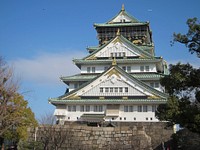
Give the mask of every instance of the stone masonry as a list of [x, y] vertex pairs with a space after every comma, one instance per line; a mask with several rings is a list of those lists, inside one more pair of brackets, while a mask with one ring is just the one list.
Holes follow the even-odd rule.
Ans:
[[30, 136], [29, 140], [36, 140], [44, 143], [45, 138], [47, 138], [48, 143], [46, 143], [49, 150], [53, 149], [62, 150], [96, 150], [94, 149], [103, 150], [144, 150], [161, 149], [163, 143], [169, 141], [171, 136], [173, 132], [172, 128], [165, 129], [165, 123], [158, 122], [154, 123], [145, 123], [139, 122], [141, 123], [121, 123], [117, 124], [117, 127], [91, 127], [84, 125], [75, 123], [71, 124], [50, 126], [40, 126], [36, 133], [35, 129], [30, 129]]

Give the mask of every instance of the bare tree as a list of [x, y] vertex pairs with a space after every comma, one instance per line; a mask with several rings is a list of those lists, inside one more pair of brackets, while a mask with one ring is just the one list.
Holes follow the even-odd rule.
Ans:
[[55, 122], [55, 117], [51, 114], [46, 114], [42, 117], [41, 117], [40, 121], [39, 121], [41, 125], [39, 126], [38, 131], [38, 136], [37, 140], [41, 142], [43, 145], [43, 149], [45, 150], [49, 150], [54, 149], [52, 150], [57, 150], [62, 147], [62, 146], [65, 142], [69, 140], [72, 134], [70, 130], [63, 125], [56, 125]]
[[42, 125], [54, 125], [56, 122], [56, 117], [51, 113], [46, 113], [44, 114], [43, 114], [39, 120], [39, 124]]
[[37, 125], [37, 121], [35, 120], [34, 115], [31, 110], [31, 109], [27, 107], [28, 103], [29, 102], [25, 101], [22, 95], [18, 93], [19, 86], [18, 81], [14, 80], [13, 71], [10, 67], [6, 65], [1, 56], [0, 59], [0, 143], [3, 148], [3, 143], [5, 138], [8, 135], [13, 137], [18, 138], [24, 134], [25, 133], [17, 133], [12, 129], [22, 128], [33, 125]]
[[17, 119], [11, 118], [11, 114], [17, 109], [17, 105], [16, 107], [11, 107], [14, 105], [13, 101], [16, 96], [17, 96], [16, 92], [18, 89], [18, 85], [13, 82], [13, 77], [12, 79], [13, 74], [11, 69], [6, 66], [6, 65], [1, 57], [0, 58], [0, 126], [0, 136], [2, 136], [6, 130], [10, 128], [10, 127], [16, 123]]

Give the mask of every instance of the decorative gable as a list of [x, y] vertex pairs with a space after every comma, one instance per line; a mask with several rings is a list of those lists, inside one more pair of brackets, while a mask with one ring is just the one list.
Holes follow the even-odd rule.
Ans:
[[114, 23], [125, 22], [131, 22], [132, 19], [130, 17], [123, 13], [121, 13], [113, 19], [112, 22], [108, 22], [110, 23]]
[[136, 52], [135, 48], [131, 47], [127, 44], [121, 41], [117, 38], [114, 40], [98, 52], [95, 55], [95, 57], [99, 58], [104, 57], [112, 57], [110, 58], [117, 57], [133, 57], [140, 56], [140, 54]]
[[150, 54], [146, 52], [142, 49], [132, 43], [126, 39], [121, 35], [119, 35], [116, 37], [111, 41], [107, 44], [102, 47], [101, 47], [97, 50], [87, 57], [85, 59], [89, 60], [93, 59], [102, 58], [124, 57], [134, 57], [147, 58], [152, 57], [151, 54]]
[[108, 22], [108, 24], [119, 23], [125, 23], [129, 22], [127, 23], [134, 22], [139, 22], [137, 19], [128, 14], [125, 10], [124, 5], [122, 5], [122, 9], [121, 10], [118, 14], [119, 15], [117, 15], [112, 19]]
[[65, 99], [81, 99], [81, 97], [108, 97], [117, 97], [115, 96], [121, 97], [125, 96], [125, 97], [129, 96], [133, 98], [134, 97], [144, 97], [159, 98], [159, 91], [155, 92], [156, 91], [145, 84], [131, 76], [127, 76], [127, 73], [126, 73], [120, 68], [114, 65], [100, 76], [95, 79], [91, 82], [84, 86], [79, 88], [78, 90], [73, 92], [73, 91], [68, 95], [62, 97], [63, 101]]
[[134, 88], [132, 85], [128, 84], [128, 82], [124, 81], [122, 77], [114, 74], [109, 77], [108, 77], [97, 85], [85, 92], [82, 96], [148, 96], [145, 94], [150, 94], [148, 93], [144, 93], [138, 86], [137, 88], [134, 84]]

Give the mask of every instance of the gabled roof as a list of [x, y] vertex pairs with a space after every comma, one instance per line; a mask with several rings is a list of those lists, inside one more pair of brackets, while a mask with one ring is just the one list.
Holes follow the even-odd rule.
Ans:
[[125, 19], [125, 22], [139, 23], [140, 21], [131, 15], [125, 10], [124, 5], [122, 5], [122, 7], [119, 13], [109, 21], [106, 23], [109, 24], [116, 23], [118, 20], [118, 18], [120, 22], [122, 21], [119, 19]]
[[111, 26], [128, 26], [132, 25], [130, 26], [139, 25], [145, 25], [149, 23], [147, 22], [142, 22], [137, 19], [131, 15], [125, 10], [124, 5], [122, 5], [122, 8], [117, 15], [112, 18], [112, 19], [105, 23], [101, 24], [94, 24], [95, 27]]
[[[98, 85], [101, 83], [105, 83], [105, 79], [106, 81], [108, 77], [113, 77], [113, 75], [120, 78], [122, 77], [127, 80], [123, 80], [123, 82], [128, 82], [133, 83], [134, 88], [137, 88], [135, 87], [142, 89], [142, 91], [140, 91], [148, 97], [148, 99], [155, 100], [160, 100], [164, 101], [166, 100], [168, 95], [159, 91], [154, 89], [143, 82], [135, 78], [129, 74], [124, 71], [124, 70], [120, 68], [116, 65], [112, 65], [110, 68], [90, 81], [84, 84], [78, 88], [68, 93], [57, 98], [51, 99], [48, 100], [52, 103], [54, 103], [74, 100], [74, 103], [76, 100], [80, 100], [84, 101], [84, 99], [81, 99], [81, 95], [82, 95], [90, 90], [95, 88], [96, 85], [92, 85], [95, 84], [98, 82], [97, 86]], [[91, 100], [96, 98], [88, 98], [87, 99], [87, 100], [85, 99], [86, 102], [89, 99]], [[105, 101], [103, 100], [97, 99], [99, 100], [97, 101]], [[129, 99], [126, 99], [126, 101], [129, 101]], [[117, 99], [117, 101], [120, 100], [122, 99]], [[136, 99], [138, 99], [137, 97]]]
[[108, 46], [112, 43], [117, 43], [117, 42], [121, 43], [125, 43], [124, 44], [129, 46], [131, 48], [132, 52], [133, 53], [134, 53], [140, 57], [141, 58], [150, 58], [155, 57], [140, 47], [134, 44], [124, 37], [119, 33], [116, 37], [112, 39], [107, 43], [98, 48], [96, 48], [96, 50], [89, 55], [83, 58], [85, 60], [96, 59], [96, 56], [94, 56], [104, 48], [107, 46]]
[[[66, 83], [73, 82], [80, 82], [89, 81], [97, 77], [100, 74], [75, 74], [77, 75], [67, 76], [60, 77], [61, 80]], [[135, 73], [129, 74], [135, 78], [136, 78], [140, 80], [158, 80], [162, 77], [164, 77], [164, 75], [162, 74], [156, 73], [152, 73], [150, 72], [146, 73], [142, 72], [144, 73]]]
[[78, 99], [74, 100], [72, 99], [62, 100], [58, 98], [50, 98], [49, 101], [50, 103], [55, 104], [134, 104], [132, 103], [137, 104], [161, 104], [166, 103], [166, 99], [162, 98], [158, 99], [127, 99], [129, 100], [121, 99], [106, 99], [102, 100], [98, 99], [86, 99], [88, 100], [82, 99]]
[[[140, 45], [139, 47], [145, 51], [151, 54], [154, 54], [154, 46], [150, 45]], [[97, 46], [88, 46], [86, 49], [91, 53], [99, 49], [101, 47]]]
[[[112, 63], [112, 59], [95, 59], [91, 60], [77, 59], [73, 59], [73, 61], [80, 69], [82, 64], [83, 66], [83, 64], [86, 65], [110, 65]], [[142, 63], [140, 64], [145, 63], [162, 63], [163, 60], [160, 58], [158, 58], [154, 57], [156, 58], [147, 59], [139, 58], [121, 59], [116, 59], [118, 64], [127, 64]]]

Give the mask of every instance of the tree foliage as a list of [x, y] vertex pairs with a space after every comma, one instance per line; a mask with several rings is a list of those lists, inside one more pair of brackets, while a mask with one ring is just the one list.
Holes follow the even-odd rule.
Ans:
[[27, 134], [27, 127], [31, 126], [35, 126], [37, 125], [37, 121], [35, 119], [34, 114], [28, 106], [28, 103], [24, 98], [18, 91], [19, 87], [17, 82], [15, 82], [12, 69], [8, 67], [1, 57], [0, 60], [0, 137], [1, 141], [6, 138], [9, 139], [15, 139], [16, 141], [20, 139], [26, 138]]
[[160, 105], [157, 110], [156, 115], [160, 120], [165, 120], [166, 122], [167, 120], [170, 125], [179, 124], [183, 127], [185, 127], [190, 130], [190, 131], [195, 132], [200, 134], [200, 103], [199, 99], [200, 91], [200, 69], [193, 68], [190, 64], [183, 64], [179, 63], [175, 65], [170, 65], [169, 69], [170, 73], [169, 76], [167, 76], [161, 79], [161, 85], [165, 86], [166, 90], [169, 94], [169, 96], [167, 104]]
[[[170, 74], [161, 79], [161, 85], [165, 87], [166, 91], [169, 95], [168, 102], [165, 104], [161, 105], [160, 104], [155, 115], [161, 120], [169, 121], [168, 122], [169, 125], [179, 124], [184, 127], [193, 132], [200, 134], [200, 68], [197, 69], [192, 67], [190, 64], [184, 64], [178, 63], [175, 65], [170, 64], [169, 69]], [[187, 20], [187, 24], [189, 29], [187, 34], [183, 34], [179, 33], [178, 34], [174, 33], [174, 37], [173, 42], [178, 42], [185, 45], [191, 53], [196, 53], [199, 58], [200, 56], [200, 24], [197, 18], [192, 18]]]
[[197, 18], [191, 18], [187, 20], [188, 30], [189, 31], [185, 34], [178, 33], [178, 34], [175, 33], [173, 34], [174, 38], [173, 42], [179, 42], [185, 45], [189, 50], [192, 54], [195, 53], [196, 53], [199, 58], [200, 56], [200, 23]]

